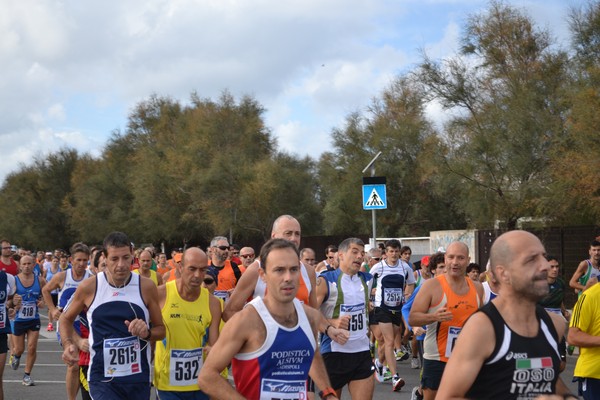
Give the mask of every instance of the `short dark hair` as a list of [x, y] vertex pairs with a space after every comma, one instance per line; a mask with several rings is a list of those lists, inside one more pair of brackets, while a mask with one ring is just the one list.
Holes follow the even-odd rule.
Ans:
[[438, 252], [431, 255], [428, 266], [429, 273], [433, 273], [439, 263], [445, 263], [445, 254], [442, 252]]
[[76, 253], [80, 252], [85, 254], [90, 257], [91, 252], [88, 246], [82, 242], [78, 242], [78, 243], [73, 244], [70, 249], [70, 254], [73, 255]]
[[295, 244], [287, 240], [279, 238], [272, 238], [265, 243], [262, 247], [260, 253], [260, 264], [262, 269], [266, 272], [267, 266], [267, 257], [273, 250], [292, 249], [299, 259], [300, 259], [298, 250]]
[[473, 269], [475, 269], [480, 272], [481, 272], [481, 269], [479, 264], [475, 263], [471, 263], [467, 266], [466, 273], [470, 273]]
[[332, 251], [332, 252], [336, 252], [338, 251], [338, 247], [334, 245], [328, 245], [325, 249], [325, 254], [326, 254]]
[[559, 262], [558, 258], [556, 256], [552, 255], [546, 255], [546, 260], [549, 261], [555, 260], [555, 261]]
[[116, 248], [124, 247], [128, 247], [131, 251], [132, 247], [132, 244], [126, 234], [121, 232], [116, 231], [111, 233], [106, 236], [103, 242], [103, 252], [107, 257], [108, 253], [108, 247], [118, 247]]
[[408, 246], [402, 246], [400, 249], [400, 254], [402, 254], [406, 252], [410, 252], [412, 255], [412, 251], [410, 247]]
[[591, 241], [590, 246], [591, 247], [596, 247], [600, 246], [600, 241], [596, 239], [595, 239]]
[[390, 239], [385, 242], [385, 249], [389, 248], [388, 247], [401, 249], [401, 244], [399, 240], [395, 239]]

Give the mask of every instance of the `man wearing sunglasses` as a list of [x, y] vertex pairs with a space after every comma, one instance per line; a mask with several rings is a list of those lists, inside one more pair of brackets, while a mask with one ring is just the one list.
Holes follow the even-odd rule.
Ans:
[[254, 262], [255, 258], [255, 252], [253, 248], [251, 247], [243, 247], [239, 252], [239, 257], [241, 258], [241, 262], [244, 268], [247, 268]]
[[227, 301], [231, 293], [236, 286], [242, 275], [245, 270], [245, 267], [239, 265], [233, 261], [228, 259], [230, 247], [228, 241], [228, 239], [222, 236], [217, 236], [212, 239], [210, 245], [210, 252], [211, 256], [210, 263], [210, 269], [216, 272], [218, 277], [218, 285], [214, 294], [225, 301]]

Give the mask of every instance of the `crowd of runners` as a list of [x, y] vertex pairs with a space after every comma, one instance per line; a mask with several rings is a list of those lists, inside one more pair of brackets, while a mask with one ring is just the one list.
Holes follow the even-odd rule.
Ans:
[[[40, 329], [55, 332], [64, 352], [66, 399], [151, 399], [155, 392], [158, 399], [339, 399], [345, 387], [353, 400], [372, 399], [375, 385], [388, 385], [391, 399], [401, 390], [410, 392], [411, 399], [487, 398], [492, 399], [566, 399], [571, 398], [600, 399], [600, 241], [590, 242], [589, 258], [581, 262], [568, 283], [560, 278], [558, 258], [548, 255], [538, 237], [524, 231], [510, 231], [498, 237], [491, 247], [489, 263], [483, 268], [471, 262], [469, 247], [459, 241], [412, 264], [410, 248], [393, 239], [365, 251], [365, 243], [354, 237], [325, 248], [326, 258], [320, 262], [313, 249], [300, 248], [301, 226], [295, 218], [285, 214], [274, 221], [270, 240], [256, 253], [253, 248], [236, 246], [220, 235], [212, 239], [207, 249], [192, 247], [163, 254], [151, 247], [136, 249], [125, 233], [113, 232], [97, 247], [76, 242], [69, 250], [37, 251], [16, 248], [7, 240], [1, 240], [0, 275], [0, 377], [6, 364], [17, 371], [24, 356], [23, 386], [35, 385], [32, 375]], [[421, 369], [421, 385], [406, 390], [402, 372], [406, 368]], [[562, 377], [567, 355], [577, 348], [579, 355], [574, 376]], [[571, 315], [563, 304], [566, 291], [575, 290], [579, 297]], [[571, 393], [562, 379], [578, 379], [579, 394]], [[47, 306], [49, 323], [41, 326], [39, 309]]]

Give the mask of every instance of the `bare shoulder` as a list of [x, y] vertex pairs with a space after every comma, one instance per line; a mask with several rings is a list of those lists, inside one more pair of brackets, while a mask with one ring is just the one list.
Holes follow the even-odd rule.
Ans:
[[568, 322], [563, 316], [555, 313], [549, 312], [548, 313], [552, 321], [557, 332], [558, 337], [561, 338], [564, 336]]

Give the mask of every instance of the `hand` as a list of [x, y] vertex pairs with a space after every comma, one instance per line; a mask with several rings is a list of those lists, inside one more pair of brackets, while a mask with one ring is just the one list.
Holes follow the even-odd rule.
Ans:
[[16, 311], [14, 308], [9, 308], [8, 311], [8, 318], [10, 319], [14, 319], [15, 317], [17, 312]]
[[350, 315], [346, 315], [339, 317], [336, 321], [337, 328], [340, 329], [348, 330], [349, 329]]
[[69, 343], [69, 344], [65, 346], [62, 357], [63, 361], [66, 365], [71, 366], [77, 364], [79, 361], [79, 355], [77, 347], [74, 343]]
[[58, 321], [62, 313], [62, 310], [58, 309], [60, 308], [55, 308], [53, 312], [52, 310], [52, 314], [53, 320]]
[[332, 340], [341, 345], [345, 344], [349, 338], [350, 334], [348, 330], [340, 329], [330, 326], [327, 330], [327, 334]]
[[436, 321], [441, 322], [448, 321], [452, 320], [453, 316], [451, 312], [447, 311], [447, 307], [443, 307], [439, 309], [434, 313], [436, 320]]
[[45, 303], [43, 299], [39, 299], [37, 303], [37, 307], [39, 308], [43, 308], [45, 307]]
[[18, 310], [19, 309], [20, 309], [22, 302], [22, 296], [15, 294], [12, 299], [13, 307]]
[[131, 321], [124, 321], [126, 326], [128, 327], [128, 331], [134, 336], [139, 336], [137, 337], [143, 338], [147, 337], [150, 329], [144, 320], [138, 318]]
[[209, 354], [212, 347], [213, 346], [211, 346], [207, 344], [208, 345], [205, 345], [203, 349], [205, 357]]
[[416, 327], [414, 328], [413, 329], [413, 333], [415, 336], [419, 336], [426, 333], [426, 329], [425, 329], [422, 327]]
[[78, 338], [74, 340], [74, 341], [79, 349], [80, 350], [84, 352], [89, 353], [89, 340], [86, 338], [82, 338], [76, 335], [74, 337]]

